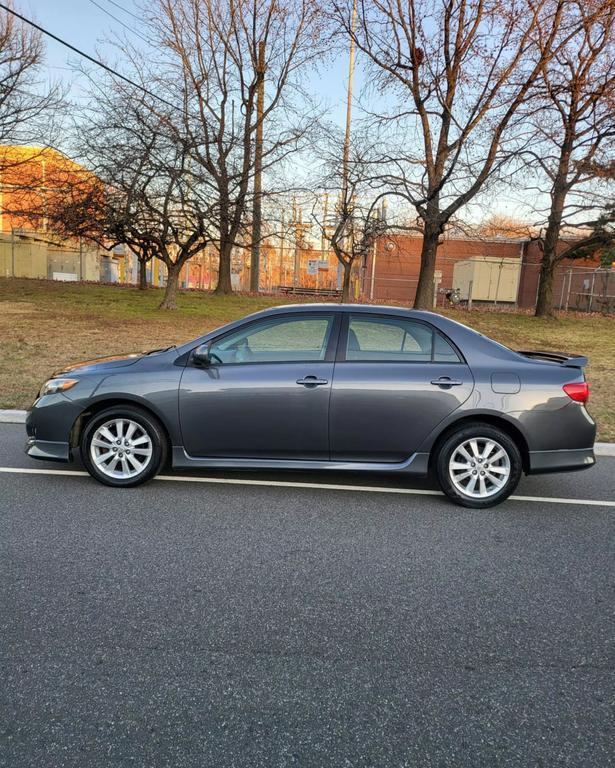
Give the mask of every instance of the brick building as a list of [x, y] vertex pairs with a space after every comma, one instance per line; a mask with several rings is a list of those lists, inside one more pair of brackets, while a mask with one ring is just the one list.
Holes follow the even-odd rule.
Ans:
[[[438, 285], [438, 302], [444, 292], [457, 286], [459, 269], [456, 265], [470, 260], [489, 264], [496, 275], [501, 268], [509, 281], [515, 272], [516, 287], [512, 294], [516, 301], [505, 300], [524, 308], [529, 308], [535, 305], [539, 279], [541, 252], [537, 242], [522, 238], [483, 238], [445, 237], [438, 249], [436, 265], [436, 281]], [[410, 304], [414, 300], [420, 269], [420, 256], [422, 241], [420, 235], [403, 234], [380, 237], [364, 268], [360, 281], [360, 293], [366, 299], [377, 301], [396, 301]], [[600, 266], [599, 259], [564, 259], [556, 269], [554, 297], [564, 305], [566, 296], [571, 301], [571, 308], [577, 306], [587, 281]], [[567, 243], [562, 240], [560, 248], [565, 248]]]

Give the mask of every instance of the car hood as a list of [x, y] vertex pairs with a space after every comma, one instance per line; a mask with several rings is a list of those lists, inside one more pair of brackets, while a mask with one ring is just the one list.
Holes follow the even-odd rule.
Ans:
[[103, 373], [107, 371], [135, 364], [140, 359], [143, 357], [143, 353], [136, 353], [127, 355], [103, 357], [87, 361], [84, 361], [67, 366], [58, 371], [53, 374], [53, 378], [72, 373], [94, 373], [99, 372]]

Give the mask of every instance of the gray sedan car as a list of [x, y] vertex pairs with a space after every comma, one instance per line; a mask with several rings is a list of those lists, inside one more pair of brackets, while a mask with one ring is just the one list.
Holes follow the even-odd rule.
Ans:
[[441, 487], [452, 500], [467, 507], [489, 507], [511, 495], [522, 474], [586, 469], [594, 464], [595, 425], [585, 407], [589, 390], [583, 373], [586, 357], [512, 350], [455, 321], [433, 313], [382, 306], [315, 304], [278, 307], [246, 317], [179, 347], [118, 358], [105, 359], [67, 368], [45, 383], [27, 417], [27, 453], [34, 458], [70, 461], [77, 450], [90, 475], [109, 486], [134, 486], [153, 478], [169, 459], [175, 469], [206, 468], [352, 470], [401, 473], [410, 478], [434, 473]]

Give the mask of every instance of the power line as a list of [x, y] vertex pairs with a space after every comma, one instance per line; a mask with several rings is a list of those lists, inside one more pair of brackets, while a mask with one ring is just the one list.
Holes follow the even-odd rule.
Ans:
[[25, 23], [84, 58], [105, 70], [112, 75], [120, 79], [151, 97], [178, 111], [182, 111], [180, 108], [127, 77], [118, 72], [101, 61], [93, 57], [39, 25], [15, 11], [4, 3], [0, 2], [0, 7]]
[[142, 18], [119, 3], [114, 0], [106, 0], [120, 10], [127, 14], [131, 16], [139, 22], [143, 22]]
[[147, 39], [136, 30], [132, 28], [127, 24], [108, 10], [103, 6], [98, 3], [97, 0], [89, 0], [92, 4], [104, 13], [122, 26], [130, 32], [138, 37], [146, 43], [150, 43]]

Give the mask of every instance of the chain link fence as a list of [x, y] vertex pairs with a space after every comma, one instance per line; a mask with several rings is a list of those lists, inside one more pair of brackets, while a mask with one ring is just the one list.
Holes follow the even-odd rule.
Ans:
[[[474, 256], [469, 245], [460, 257], [452, 258], [438, 254], [432, 298], [434, 307], [458, 306], [467, 307], [479, 306], [531, 310], [536, 306], [541, 264], [524, 257]], [[138, 263], [134, 254], [118, 252], [111, 254], [87, 243], [55, 241], [46, 235], [16, 230], [0, 234], [0, 275], [41, 279], [138, 283]], [[274, 247], [265, 243], [261, 249], [260, 270], [260, 292], [274, 294], [285, 293], [339, 297], [342, 286], [342, 268], [331, 250], [287, 243]], [[355, 263], [352, 270], [351, 297], [356, 301], [412, 304], [417, 290], [420, 261], [420, 254], [400, 252], [389, 258], [384, 250], [377, 259], [375, 249], [364, 263]], [[603, 267], [588, 267], [587, 262], [574, 265], [565, 264], [556, 267], [553, 284], [553, 302], [556, 309], [567, 311], [615, 313], [615, 270]], [[180, 282], [181, 287], [207, 291], [216, 288], [218, 276], [218, 250], [210, 246], [191, 260], [183, 270]], [[235, 248], [231, 265], [233, 289], [247, 293], [250, 285], [250, 252], [248, 248]], [[154, 260], [148, 266], [147, 275], [150, 285], [163, 286], [166, 281], [166, 270], [161, 262]]]
[[555, 296], [557, 307], [563, 310], [571, 310], [585, 312], [615, 313], [615, 270], [604, 268], [589, 270], [578, 268], [569, 268], [560, 276], [558, 290]]

